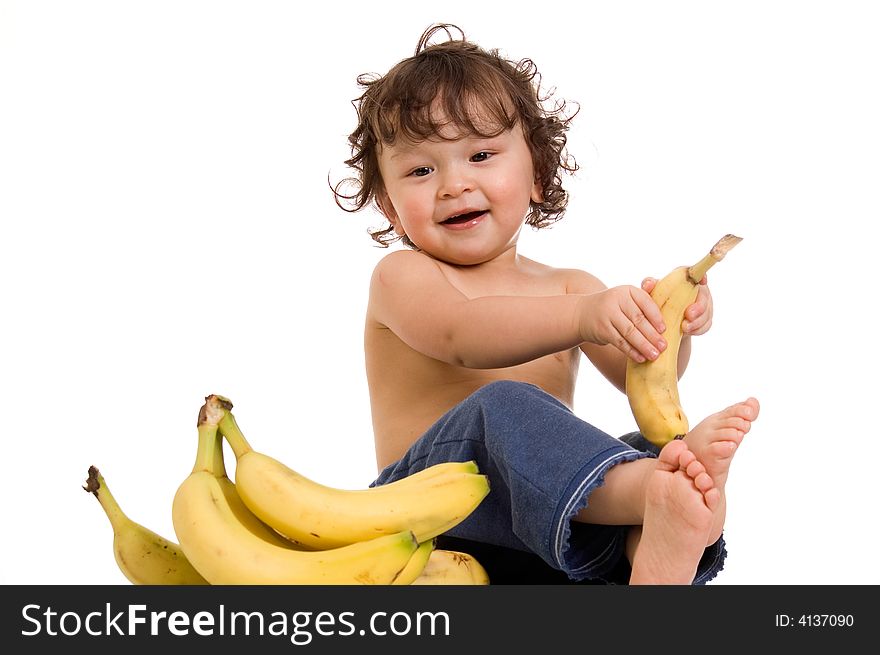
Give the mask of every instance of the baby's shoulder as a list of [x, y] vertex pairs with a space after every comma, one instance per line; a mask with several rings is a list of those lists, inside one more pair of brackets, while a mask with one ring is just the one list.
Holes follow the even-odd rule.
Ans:
[[586, 271], [579, 269], [564, 269], [567, 282], [567, 293], [586, 294], [595, 293], [603, 290], [607, 287], [596, 276]]
[[420, 270], [438, 270], [437, 262], [430, 257], [418, 251], [410, 250], [396, 250], [385, 255], [378, 261], [374, 268], [373, 272], [374, 276], [392, 273], [413, 272]]
[[387, 254], [378, 261], [373, 270], [370, 283], [371, 293], [391, 288], [401, 291], [414, 291], [443, 283], [445, 278], [436, 260], [417, 251], [409, 250], [399, 250]]
[[534, 275], [553, 280], [555, 284], [565, 289], [566, 293], [583, 294], [594, 293], [607, 288], [598, 278], [584, 270], [574, 268], [554, 267], [530, 260], [529, 263]]

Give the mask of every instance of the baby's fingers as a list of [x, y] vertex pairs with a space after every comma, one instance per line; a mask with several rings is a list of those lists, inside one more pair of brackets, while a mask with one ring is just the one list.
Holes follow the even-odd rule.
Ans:
[[641, 363], [649, 359], [654, 360], [659, 354], [658, 349], [637, 329], [635, 323], [622, 316], [619, 321], [616, 320], [611, 323], [617, 332], [617, 336], [614, 340], [614, 345], [628, 357], [639, 363]]
[[706, 312], [696, 313], [693, 318], [687, 318], [689, 315], [686, 311], [685, 318], [682, 322], [682, 332], [686, 335], [697, 336], [703, 334], [709, 330], [712, 321], [710, 313]]
[[641, 293], [634, 291], [632, 295], [636, 308], [637, 315], [631, 316], [636, 324], [639, 322], [635, 320], [640, 315], [646, 319], [652, 329], [644, 329], [638, 325], [637, 326], [651, 341], [655, 343], [659, 340], [660, 336], [666, 329], [662, 313], [658, 305], [647, 292]]
[[633, 293], [633, 303], [625, 308], [623, 314], [617, 317], [613, 324], [619, 335], [618, 346], [625, 354], [638, 362], [656, 359], [667, 345], [661, 334], [666, 329], [663, 320], [662, 314], [654, 301], [646, 294]]
[[700, 290], [694, 303], [687, 307], [682, 324], [682, 329], [683, 333], [693, 335], [698, 335], [706, 332], [710, 328], [712, 317], [712, 298], [707, 286], [701, 286]]

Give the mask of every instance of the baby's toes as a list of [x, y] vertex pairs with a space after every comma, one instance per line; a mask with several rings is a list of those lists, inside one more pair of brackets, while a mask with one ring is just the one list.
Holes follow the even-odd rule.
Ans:
[[713, 479], [704, 470], [693, 478], [694, 484], [704, 495], [715, 486]]
[[724, 429], [732, 430], [736, 430], [745, 434], [751, 429], [751, 421], [739, 416], [730, 416], [725, 419], [723, 423]]
[[711, 488], [704, 492], [704, 499], [707, 506], [710, 510], [714, 511], [719, 505], [721, 498], [721, 491], [717, 488]]
[[738, 444], [742, 441], [745, 435], [745, 432], [737, 427], [731, 426], [729, 427], [724, 427], [717, 430], [714, 436], [715, 442], [731, 442]]
[[683, 468], [689, 477], [695, 480], [697, 477], [706, 472], [705, 466], [698, 459], [694, 459], [687, 464]]
[[745, 403], [751, 410], [748, 414], [746, 418], [752, 421], [756, 419], [760, 411], [760, 405], [757, 399], [752, 397], [745, 401]]
[[738, 441], [728, 440], [721, 441], [718, 441], [708, 445], [704, 451], [706, 455], [717, 461], [722, 461], [731, 458], [734, 454], [738, 445]]
[[678, 457], [679, 468], [689, 472], [689, 467], [695, 463], [698, 464], [696, 456], [690, 449], [685, 449], [681, 451]]
[[675, 471], [681, 468], [680, 463], [680, 458], [688, 449], [687, 444], [679, 440], [674, 440], [669, 442], [663, 447], [658, 455], [658, 465], [662, 470], [671, 471]]

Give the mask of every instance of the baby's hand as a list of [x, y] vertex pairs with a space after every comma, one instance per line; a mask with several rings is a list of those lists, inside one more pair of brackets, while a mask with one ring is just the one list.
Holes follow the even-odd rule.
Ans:
[[[697, 298], [693, 304], [686, 308], [682, 325], [682, 335], [692, 336], [701, 335], [708, 331], [711, 326], [713, 313], [713, 300], [707, 284], [707, 277], [705, 275], [699, 285]], [[641, 285], [642, 289], [650, 294], [658, 281], [653, 278], [645, 278]]]
[[605, 345], [611, 345], [619, 349], [623, 354], [637, 362], [656, 359], [668, 344], [661, 335], [666, 328], [660, 309], [647, 292], [634, 286], [619, 286], [596, 293], [584, 296], [581, 303], [580, 328], [582, 341]]

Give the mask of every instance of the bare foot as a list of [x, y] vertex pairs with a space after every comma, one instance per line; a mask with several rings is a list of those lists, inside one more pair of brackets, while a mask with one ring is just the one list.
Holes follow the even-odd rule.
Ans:
[[714, 523], [709, 535], [707, 545], [714, 543], [721, 535], [726, 515], [726, 499], [724, 491], [731, 462], [737, 449], [759, 412], [759, 402], [755, 399], [750, 397], [747, 401], [738, 403], [708, 417], [695, 426], [683, 439], [711, 478], [720, 494], [720, 501], [716, 510]]
[[720, 493], [711, 477], [684, 441], [673, 441], [664, 446], [658, 457], [656, 467], [647, 484], [644, 518], [640, 539], [633, 558], [630, 584], [691, 584], [707, 543], [707, 536], [713, 524], [714, 512], [720, 501]]
[[756, 399], [750, 398], [744, 402], [738, 403], [708, 417], [695, 426], [683, 439], [690, 449], [704, 466], [718, 488], [723, 492], [729, 468], [735, 451], [759, 413], [759, 405]]

